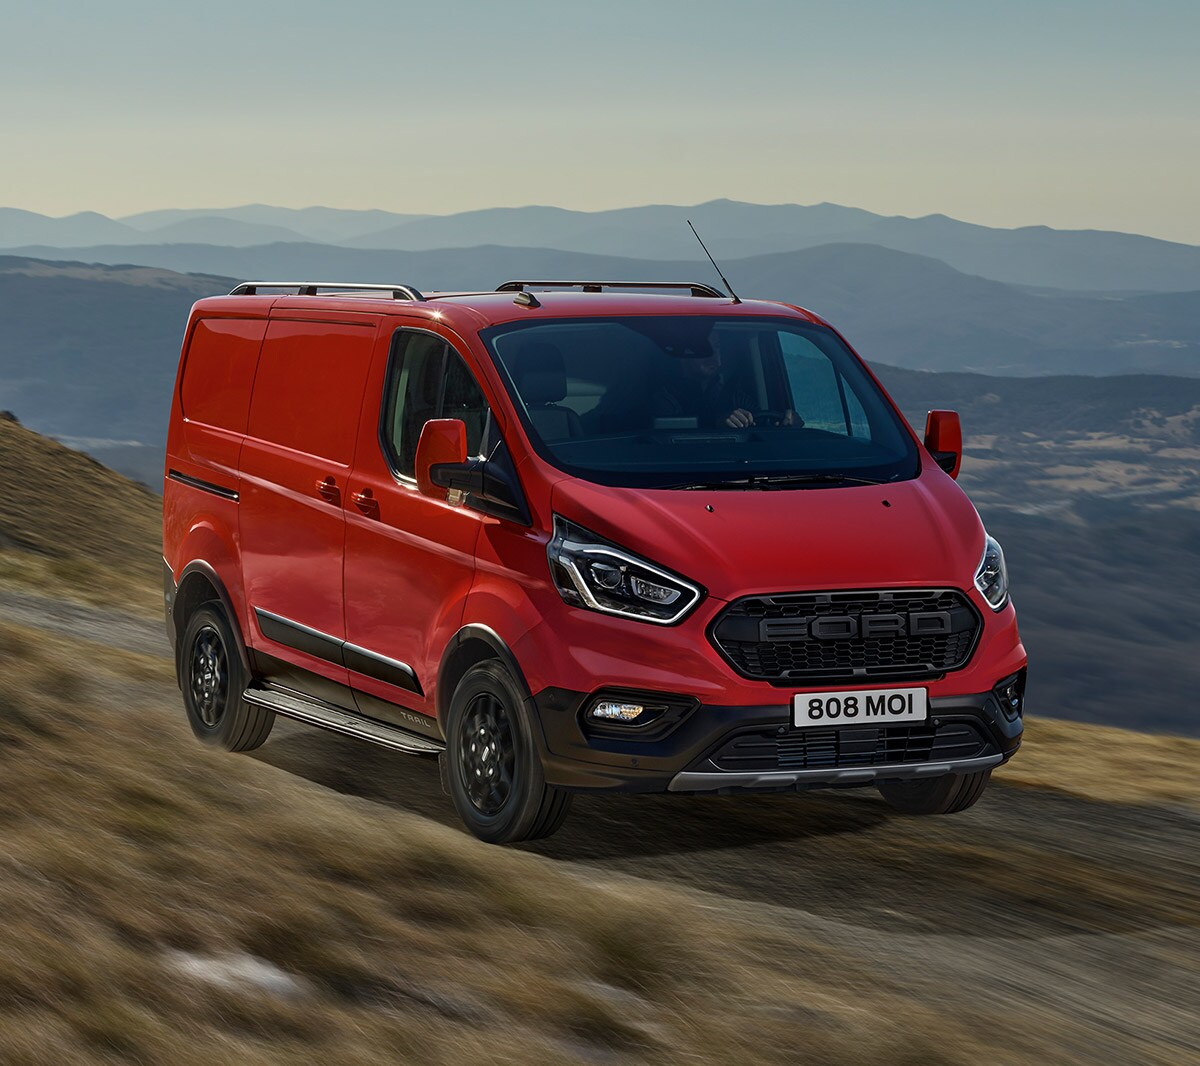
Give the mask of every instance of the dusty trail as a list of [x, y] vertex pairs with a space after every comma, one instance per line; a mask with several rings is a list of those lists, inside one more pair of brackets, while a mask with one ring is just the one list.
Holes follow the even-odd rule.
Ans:
[[[874, 960], [883, 980], [904, 985], [925, 1001], [957, 1016], [995, 1043], [1036, 1060], [1099, 1063], [1187, 1063], [1200, 1061], [1200, 819], [1192, 811], [1100, 803], [1003, 784], [1002, 773], [979, 806], [954, 818], [925, 820], [896, 817], [872, 792], [736, 798], [581, 797], [559, 835], [525, 849], [567, 867], [587, 881], [639, 879], [667, 884], [753, 928], [785, 973], [807, 943], [825, 945]], [[252, 757], [359, 801], [421, 815], [458, 830], [457, 819], [441, 790], [436, 765], [281, 720], [268, 744]], [[0, 590], [0, 619], [161, 657], [168, 649], [158, 619], [79, 605], [23, 592]], [[176, 690], [163, 684], [164, 712], [180, 713]], [[870, 988], [861, 990], [861, 1009], [871, 1010]]]

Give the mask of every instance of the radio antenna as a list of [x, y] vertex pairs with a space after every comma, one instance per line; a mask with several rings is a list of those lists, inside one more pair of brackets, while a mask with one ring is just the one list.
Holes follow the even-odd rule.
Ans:
[[735, 292], [730, 284], [723, 274], [694, 226], [690, 220], [686, 220], [687, 224], [692, 231], [707, 256], [730, 294], [734, 304], [739, 304], [742, 302]]

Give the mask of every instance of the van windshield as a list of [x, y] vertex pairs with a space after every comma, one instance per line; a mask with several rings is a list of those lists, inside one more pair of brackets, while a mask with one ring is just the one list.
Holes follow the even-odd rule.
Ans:
[[706, 487], [878, 481], [915, 477], [919, 461], [910, 433], [858, 361], [829, 329], [797, 320], [773, 317], [676, 315], [557, 319], [509, 324], [482, 331], [538, 454], [566, 472], [602, 484], [644, 487]]

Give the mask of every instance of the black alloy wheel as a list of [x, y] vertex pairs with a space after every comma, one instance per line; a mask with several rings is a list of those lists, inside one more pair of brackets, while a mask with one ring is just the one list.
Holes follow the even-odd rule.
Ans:
[[569, 809], [570, 795], [547, 785], [520, 683], [502, 663], [491, 659], [470, 668], [456, 686], [446, 717], [447, 750], [443, 754], [446, 784], [456, 809], [469, 831], [488, 843], [512, 843], [548, 836], [560, 826]]
[[186, 714], [194, 734], [205, 743], [230, 751], [244, 751], [259, 747], [269, 737], [274, 721], [274, 712], [246, 703], [242, 697], [249, 679], [236, 633], [219, 603], [208, 603], [201, 606], [189, 617], [179, 644], [179, 677]]
[[205, 624], [198, 631], [191, 647], [191, 658], [190, 671], [192, 702], [201, 721], [208, 729], [216, 729], [225, 713], [228, 693], [229, 671], [226, 650], [215, 628], [210, 624]]
[[516, 758], [512, 725], [504, 706], [495, 695], [485, 692], [475, 697], [466, 710], [461, 727], [463, 752], [459, 767], [462, 785], [475, 808], [483, 815], [491, 817], [497, 815], [511, 796]]

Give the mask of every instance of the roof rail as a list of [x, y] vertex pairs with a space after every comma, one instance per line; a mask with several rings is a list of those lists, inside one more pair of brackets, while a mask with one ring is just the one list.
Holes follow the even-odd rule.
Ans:
[[705, 283], [679, 282], [579, 281], [552, 281], [510, 280], [498, 286], [496, 292], [523, 292], [531, 288], [580, 288], [584, 292], [600, 292], [607, 289], [689, 289], [693, 297], [728, 299], [727, 293]]
[[319, 291], [336, 292], [390, 292], [394, 300], [406, 300], [423, 302], [426, 298], [415, 287], [401, 284], [372, 284], [350, 283], [308, 282], [279, 282], [258, 281], [239, 283], [228, 295], [256, 295], [260, 289], [297, 289], [295, 295], [310, 296], [318, 295]]

